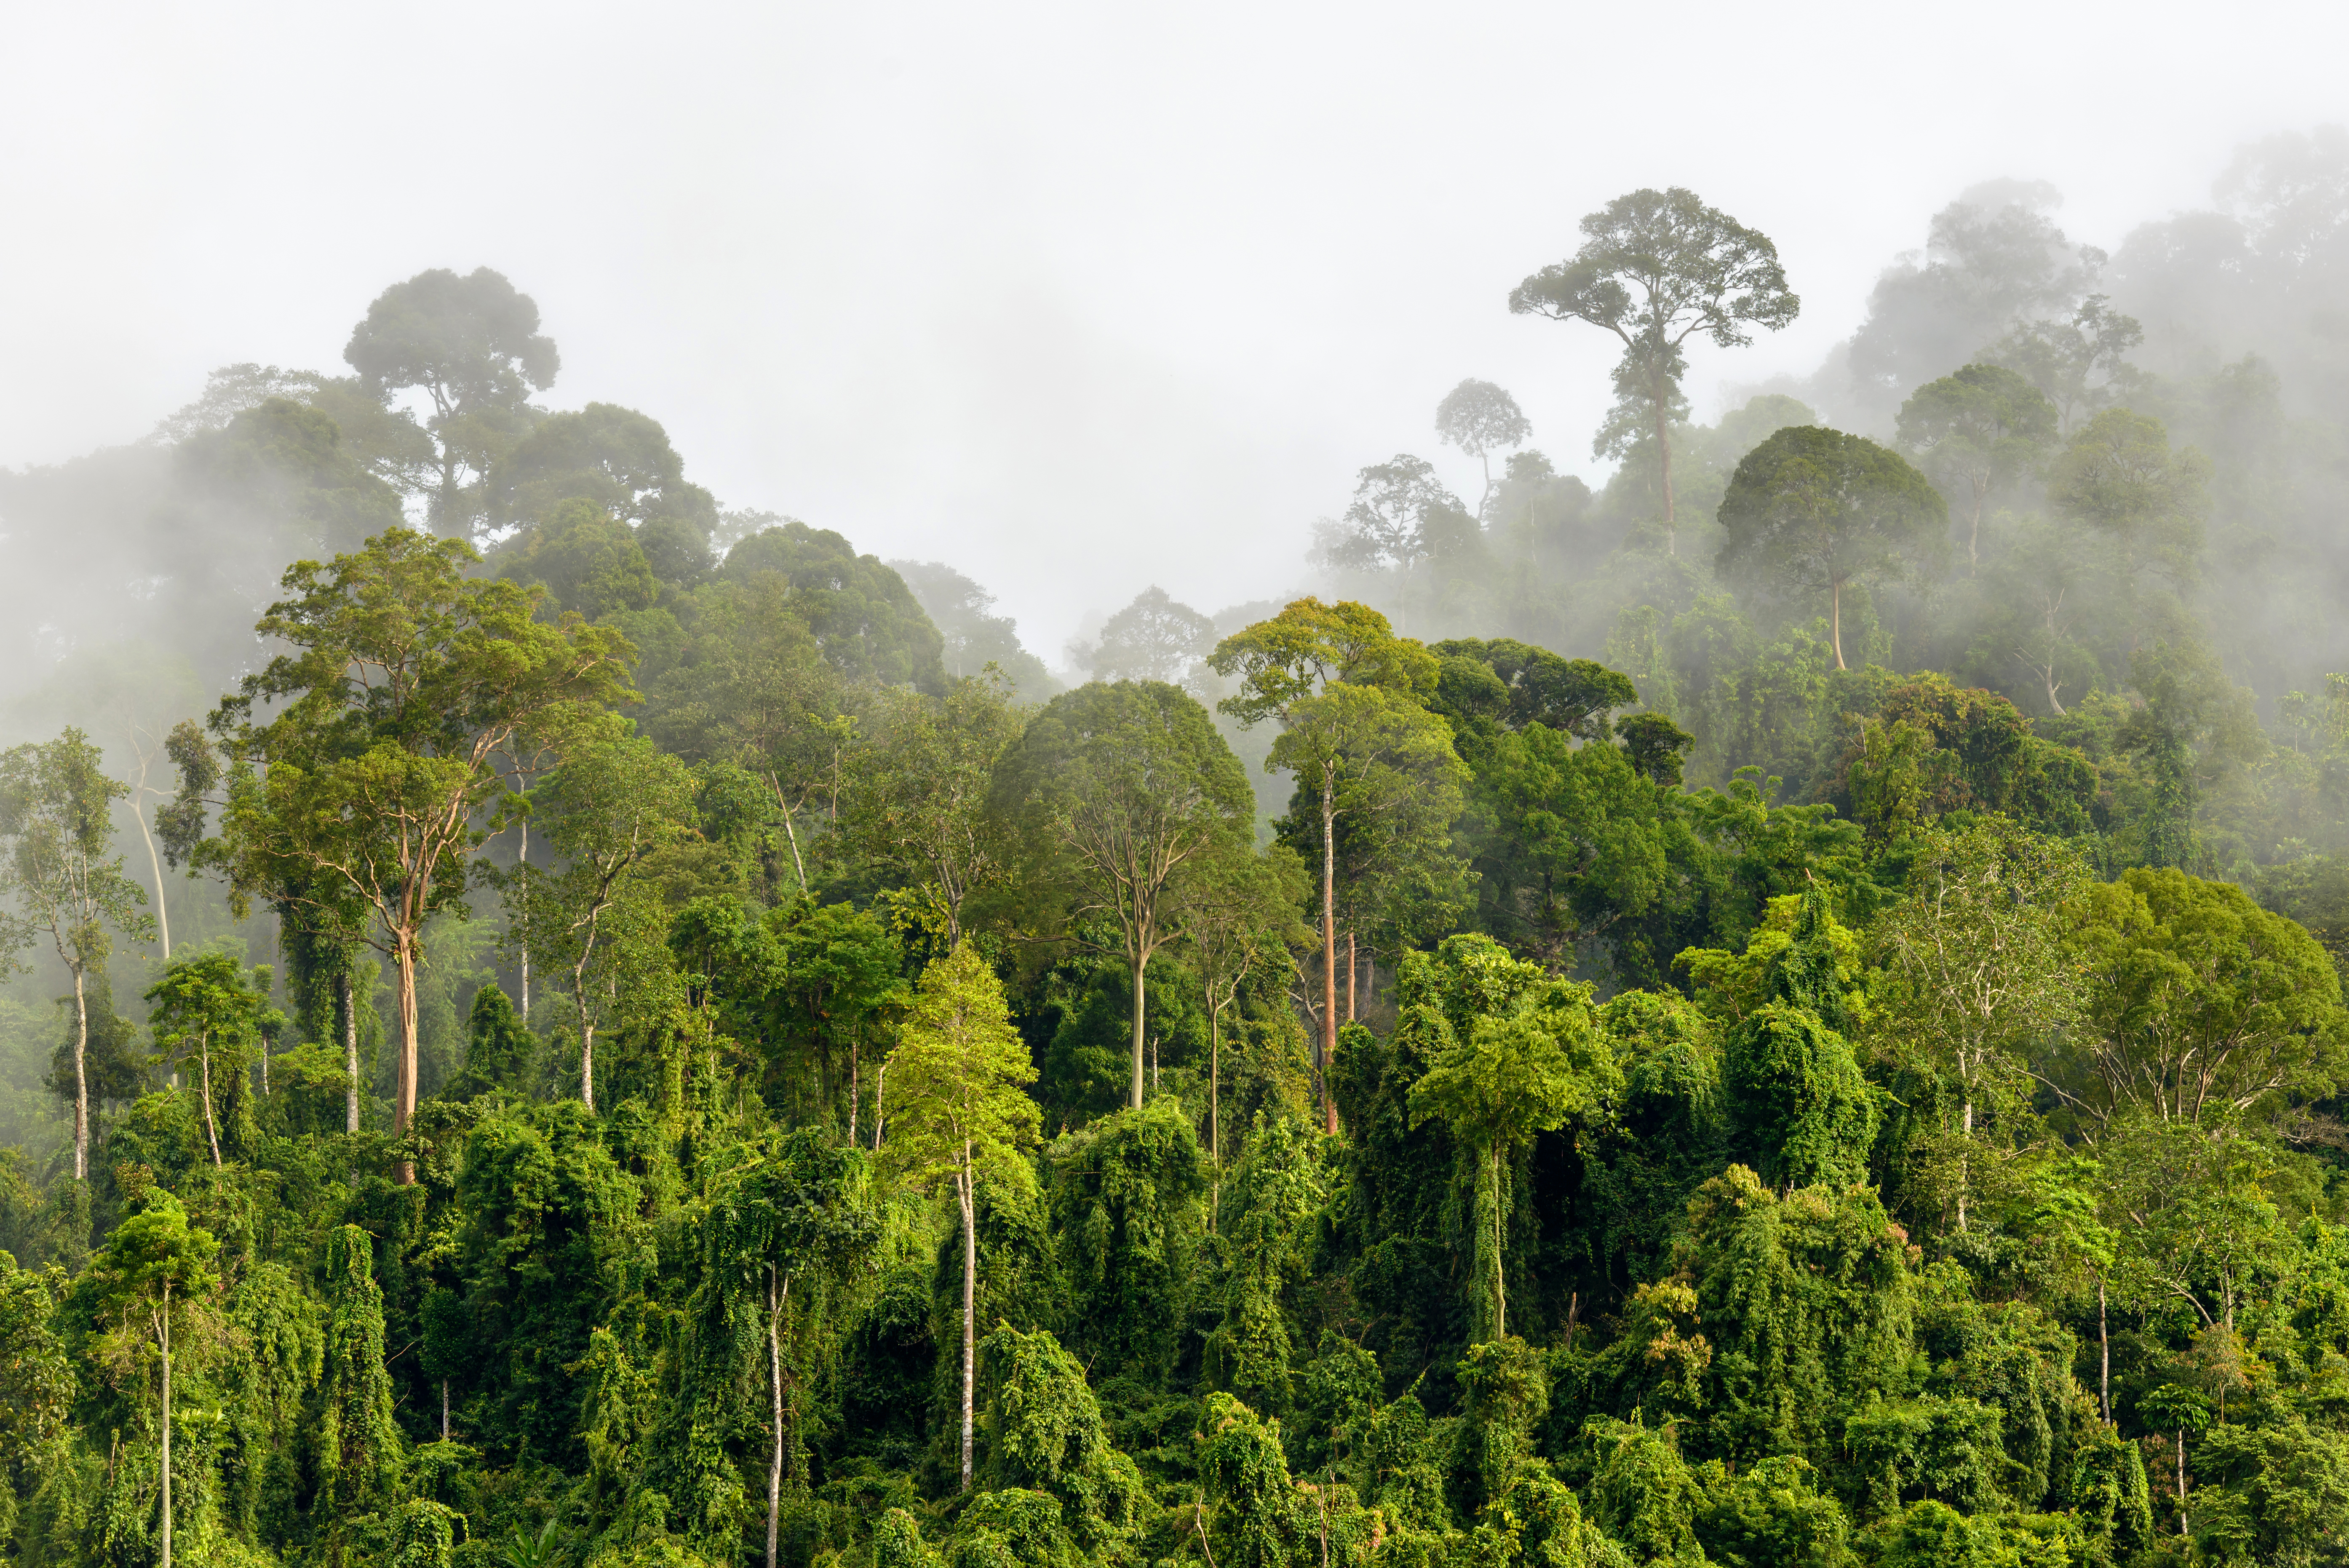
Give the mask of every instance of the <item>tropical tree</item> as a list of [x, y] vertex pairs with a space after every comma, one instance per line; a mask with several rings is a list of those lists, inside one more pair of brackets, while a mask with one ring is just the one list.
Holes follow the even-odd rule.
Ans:
[[152, 940], [153, 919], [139, 912], [146, 898], [136, 883], [122, 874], [120, 854], [113, 852], [112, 803], [128, 796], [128, 788], [103, 774], [98, 751], [79, 729], [68, 727], [53, 742], [23, 744], [0, 754], [0, 892], [14, 895], [16, 913], [0, 912], [0, 957], [8, 957], [38, 936], [47, 936], [74, 986], [74, 1168], [76, 1181], [87, 1180], [89, 1145], [88, 985], [92, 969], [102, 966], [111, 946], [110, 928], [135, 941]]
[[1568, 1117], [1595, 1111], [1620, 1091], [1623, 1077], [1592, 1013], [1590, 987], [1550, 979], [1536, 965], [1514, 960], [1491, 938], [1465, 934], [1445, 940], [1434, 962], [1457, 972], [1438, 982], [1419, 954], [1406, 960], [1402, 988], [1411, 1027], [1423, 1032], [1432, 1064], [1409, 1092], [1412, 1125], [1440, 1118], [1477, 1161], [1476, 1250], [1485, 1255], [1478, 1274], [1490, 1286], [1489, 1340], [1506, 1337], [1506, 1168], [1536, 1133], [1559, 1128]]
[[1496, 481], [1490, 470], [1490, 454], [1520, 447], [1532, 436], [1532, 427], [1508, 392], [1495, 384], [1469, 377], [1457, 386], [1438, 405], [1435, 426], [1440, 440], [1478, 459], [1485, 485], [1475, 514], [1480, 521], [1485, 519]]
[[1016, 851], [989, 800], [997, 763], [1021, 733], [1022, 722], [1007, 684], [999, 678], [975, 677], [954, 681], [942, 699], [898, 687], [876, 693], [864, 737], [848, 757], [840, 810], [841, 853], [852, 863], [869, 867], [893, 881], [899, 911], [954, 946], [965, 934], [966, 909], [976, 895], [999, 882]]
[[1979, 565], [1981, 524], [1988, 498], [2034, 470], [2058, 435], [2055, 407], [2023, 376], [2001, 366], [1973, 364], [1918, 388], [1901, 407], [1897, 426], [1899, 442], [1936, 481], [1968, 501], [1968, 565]]
[[703, 1311], [706, 1325], [729, 1342], [740, 1338], [734, 1327], [744, 1319], [760, 1319], [769, 1383], [771, 1438], [765, 1543], [767, 1568], [775, 1568], [780, 1540], [781, 1491], [786, 1460], [786, 1376], [782, 1330], [795, 1278], [812, 1271], [829, 1278], [845, 1277], [862, 1267], [880, 1236], [878, 1222], [863, 1202], [864, 1161], [854, 1148], [836, 1145], [812, 1128], [769, 1135], [744, 1161], [723, 1173], [712, 1196], [704, 1227], [705, 1266], [710, 1287]]
[[1018, 1183], [1029, 1176], [1018, 1151], [1035, 1139], [1040, 1119], [1036, 1104], [1023, 1090], [1037, 1076], [1027, 1048], [1011, 1025], [999, 981], [974, 947], [965, 943], [926, 967], [902, 1024], [889, 1063], [894, 1107], [884, 1160], [914, 1181], [946, 1181], [957, 1201], [962, 1242], [960, 1441], [960, 1484], [968, 1491], [972, 1479], [976, 1343], [974, 1316], [978, 1259], [977, 1196], [980, 1181]]
[[283, 578], [288, 598], [273, 606], [255, 629], [293, 645], [222, 701], [209, 723], [230, 760], [218, 837], [202, 841], [205, 785], [219, 775], [201, 736], [184, 736], [183, 798], [165, 823], [177, 852], [224, 873], [237, 911], [254, 895], [293, 899], [332, 917], [356, 904], [369, 918], [368, 938], [391, 965], [399, 1044], [394, 1130], [405, 1133], [417, 1102], [417, 975], [427, 922], [464, 902], [468, 857], [487, 837], [486, 819], [508, 795], [495, 758], [518, 730], [625, 697], [626, 643], [615, 633], [569, 618], [551, 626], [534, 618], [540, 591], [463, 575], [478, 558], [469, 544], [392, 529], [329, 563], [297, 562]]
[[581, 1056], [581, 1099], [594, 1109], [594, 1043], [597, 1027], [616, 1002], [616, 975], [630, 941], [657, 949], [663, 935], [659, 892], [645, 877], [647, 860], [692, 833], [694, 782], [682, 763], [638, 736], [582, 736], [536, 793], [533, 805], [547, 810], [546, 841], [563, 869], [513, 879], [508, 894], [515, 916], [510, 930], [534, 934], [543, 959], [567, 971]]
[[1847, 668], [1840, 637], [1841, 592], [1853, 582], [1895, 577], [1939, 552], [1947, 529], [1947, 503], [1927, 480], [1899, 455], [1866, 438], [1816, 427], [1796, 427], [1776, 432], [1740, 461], [1724, 496], [1719, 518], [1727, 533], [1716, 563], [1721, 572], [1786, 595], [1825, 591], [1829, 599], [1831, 643], [1838, 669]]
[[1215, 846], [1179, 885], [1173, 919], [1202, 987], [1209, 1030], [1208, 1150], [1211, 1165], [1221, 1171], [1220, 1107], [1222, 1025], [1237, 1006], [1242, 987], [1268, 954], [1309, 944], [1312, 938], [1299, 915], [1308, 895], [1309, 876], [1299, 858], [1288, 846], [1276, 845], [1260, 854], [1247, 842], [1227, 840]]
[[1588, 323], [1616, 335], [1625, 349], [1613, 377], [1619, 401], [1593, 446], [1598, 455], [1620, 456], [1640, 435], [1652, 435], [1658, 449], [1668, 553], [1673, 550], [1675, 520], [1670, 444], [1670, 427], [1688, 410], [1679, 387], [1686, 365], [1682, 345], [1700, 333], [1723, 348], [1748, 344], [1754, 325], [1775, 331], [1794, 321], [1801, 302], [1787, 287], [1775, 246], [1767, 237], [1702, 201], [1693, 192], [1677, 187], [1661, 192], [1647, 188], [1622, 196], [1580, 221], [1585, 241], [1573, 257], [1526, 278], [1509, 295], [1509, 311]]
[[1454, 749], [1449, 727], [1422, 704], [1437, 691], [1439, 663], [1421, 643], [1395, 636], [1384, 616], [1356, 602], [1329, 605], [1308, 597], [1224, 640], [1209, 661], [1220, 676], [1238, 678], [1239, 689], [1218, 707], [1247, 728], [1270, 718], [1282, 725], [1265, 769], [1291, 771], [1312, 813], [1320, 863], [1321, 986], [1317, 1057], [1326, 1128], [1335, 1131], [1335, 1104], [1326, 1082], [1339, 1026], [1335, 969], [1338, 830], [1344, 789], [1344, 813], [1398, 850], [1447, 855], [1450, 845], [1431, 843], [1458, 817], [1466, 772]]
[[1095, 681], [1164, 682], [1195, 692], [1198, 666], [1216, 644], [1214, 623], [1208, 616], [1175, 600], [1154, 583], [1104, 623], [1095, 642], [1083, 656]]
[[143, 1193], [139, 1210], [117, 1227], [78, 1286], [104, 1333], [96, 1348], [102, 1363], [119, 1374], [137, 1376], [141, 1383], [150, 1351], [160, 1372], [158, 1394], [160, 1487], [159, 1546], [160, 1568], [171, 1568], [173, 1547], [174, 1343], [181, 1353], [209, 1346], [219, 1336], [220, 1321], [211, 1298], [219, 1282], [211, 1266], [220, 1246], [210, 1232], [191, 1225], [179, 1200], [160, 1188]]
[[[1123, 958], [1132, 982], [1131, 1105], [1143, 1104], [1146, 1045], [1145, 975], [1150, 958], [1180, 934], [1169, 906], [1178, 880], [1221, 844], [1244, 843], [1250, 835], [1254, 802], [1245, 772], [1201, 706], [1180, 688], [1162, 682], [1090, 683], [1056, 697], [1038, 713], [999, 766], [997, 796], [1006, 815], [1025, 821], [1031, 842], [1056, 850], [1043, 874], [1058, 885], [1071, 939]], [[1086, 934], [1095, 923], [1112, 934], [1106, 941]]]
[[552, 386], [561, 363], [554, 342], [541, 334], [537, 306], [501, 274], [484, 266], [462, 276], [448, 269], [430, 269], [384, 291], [356, 326], [344, 354], [367, 392], [378, 397], [418, 387], [429, 398], [433, 412], [425, 423], [437, 449], [438, 481], [430, 495], [430, 521], [437, 532], [468, 535], [487, 519], [482, 491], [490, 468], [519, 440], [534, 418], [528, 394]]
[[1929, 827], [1917, 838], [1906, 899], [1887, 913], [1874, 934], [1889, 976], [1876, 1026], [1905, 1054], [1947, 1069], [1960, 1088], [1961, 1166], [1956, 1202], [1956, 1228], [1967, 1229], [1970, 1161], [1979, 1110], [1987, 1099], [2002, 1111], [2013, 1109], [2035, 1054], [2077, 1015], [2076, 985], [2064, 961], [2064, 906], [2085, 886], [2087, 870], [2068, 845], [2028, 831], [2003, 817], [1988, 817], [1967, 828]]
[[215, 951], [173, 961], [144, 997], [150, 1005], [150, 1023], [158, 1048], [168, 1057], [192, 1051], [197, 1059], [203, 1120], [213, 1164], [222, 1163], [212, 1067], [214, 1055], [224, 1053], [233, 1068], [242, 1070], [245, 1048], [257, 1045], [268, 1009], [266, 998], [253, 987], [241, 965], [230, 954]]

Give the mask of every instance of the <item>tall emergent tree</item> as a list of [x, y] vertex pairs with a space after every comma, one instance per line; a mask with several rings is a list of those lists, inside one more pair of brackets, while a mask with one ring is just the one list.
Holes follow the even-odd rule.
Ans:
[[1166, 682], [1089, 683], [1055, 698], [1038, 714], [999, 768], [998, 794], [1007, 815], [1028, 819], [1030, 842], [1053, 849], [1044, 876], [1065, 897], [1071, 932], [1080, 943], [1095, 923], [1114, 936], [1097, 944], [1125, 961], [1132, 982], [1131, 1105], [1143, 1104], [1145, 1053], [1145, 973], [1150, 958], [1180, 932], [1167, 906], [1177, 880], [1220, 845], [1247, 842], [1254, 802], [1245, 771], [1197, 701]]
[[1409, 1092], [1412, 1125], [1444, 1119], [1477, 1163], [1476, 1252], [1486, 1255], [1479, 1274], [1489, 1289], [1488, 1340], [1506, 1336], [1506, 1166], [1536, 1133], [1557, 1128], [1570, 1116], [1594, 1110], [1619, 1092], [1623, 1077], [1594, 1019], [1589, 986], [1549, 978], [1537, 965], [1516, 960], [1488, 936], [1467, 934], [1446, 939], [1433, 957], [1414, 954], [1405, 959], [1400, 983], [1405, 1005], [1398, 1030], [1415, 1032], [1432, 1065]]
[[78, 728], [67, 727], [54, 742], [23, 744], [0, 754], [0, 892], [15, 896], [16, 913], [0, 911], [0, 958], [46, 934], [72, 978], [76, 1006], [74, 1133], [75, 1179], [87, 1181], [89, 1138], [88, 981], [93, 966], [101, 965], [110, 949], [109, 927], [138, 942], [153, 939], [153, 919], [139, 912], [146, 895], [121, 870], [122, 858], [113, 851], [112, 803], [129, 795], [129, 788], [103, 775], [99, 752]]
[[1651, 435], [1658, 448], [1668, 553], [1673, 548], [1674, 510], [1669, 439], [1671, 422], [1687, 412], [1679, 385], [1687, 366], [1681, 346], [1700, 332], [1722, 347], [1749, 344], [1751, 325], [1780, 330], [1798, 315], [1800, 299], [1788, 289], [1774, 242], [1677, 186], [1662, 192], [1645, 188], [1620, 197], [1580, 222], [1585, 242], [1573, 257], [1526, 278], [1509, 295], [1510, 312], [1585, 322], [1614, 333], [1625, 348], [1613, 377], [1619, 403], [1594, 444], [1599, 455], [1621, 456], [1640, 435]]
[[378, 397], [420, 387], [434, 409], [426, 425], [437, 449], [438, 480], [430, 494], [430, 522], [437, 532], [467, 536], [485, 515], [484, 487], [490, 467], [516, 446], [534, 418], [528, 394], [553, 385], [561, 362], [553, 340], [540, 334], [537, 305], [500, 273], [483, 266], [461, 277], [449, 269], [430, 269], [384, 291], [356, 326], [344, 354], [366, 391]]
[[[187, 799], [163, 821], [178, 852], [222, 872], [240, 913], [255, 894], [306, 902], [332, 917], [345, 900], [367, 911], [368, 937], [394, 972], [398, 1054], [395, 1130], [405, 1132], [417, 1101], [417, 976], [425, 924], [434, 913], [461, 904], [471, 853], [486, 838], [485, 818], [508, 799], [495, 758], [518, 729], [546, 722], [559, 710], [601, 707], [627, 696], [626, 643], [615, 632], [568, 617], [553, 626], [534, 618], [540, 590], [463, 574], [479, 557], [469, 544], [394, 528], [328, 563], [297, 562], [282, 579], [289, 597], [270, 608], [255, 630], [293, 645], [221, 703], [209, 723], [229, 759], [218, 837], [200, 841], [204, 801]], [[186, 736], [190, 795], [200, 797], [212, 765], [199, 738]]]
[[977, 1188], [979, 1181], [1021, 1181], [1028, 1172], [1017, 1151], [1036, 1137], [1040, 1112], [1023, 1088], [1037, 1077], [1029, 1051], [1011, 1024], [1000, 983], [977, 950], [967, 942], [926, 967], [900, 1029], [898, 1045], [890, 1058], [893, 1110], [884, 1158], [911, 1178], [947, 1181], [957, 1202], [963, 1250], [961, 1318], [960, 1478], [967, 1491], [972, 1480], [976, 1339], [974, 1319], [977, 1275]]
[[1454, 388], [1438, 405], [1435, 428], [1441, 440], [1479, 459], [1485, 485], [1475, 514], [1481, 521], [1485, 518], [1496, 482], [1489, 469], [1491, 453], [1520, 447], [1532, 436], [1532, 427], [1511, 395], [1496, 384], [1469, 377]]
[[172, 1383], [175, 1335], [184, 1350], [190, 1338], [203, 1343], [219, 1324], [211, 1298], [218, 1281], [210, 1265], [220, 1249], [212, 1233], [190, 1225], [185, 1211], [171, 1193], [156, 1187], [144, 1193], [140, 1210], [116, 1228], [90, 1268], [87, 1286], [102, 1334], [96, 1348], [102, 1362], [117, 1372], [140, 1376], [151, 1351], [160, 1370], [159, 1408], [160, 1497], [160, 1568], [171, 1568], [174, 1520], [172, 1442], [174, 1432]]
[[1897, 426], [1899, 441], [1939, 483], [1963, 495], [1969, 502], [1968, 559], [1970, 567], [1979, 564], [1981, 523], [1988, 497], [2033, 470], [2057, 438], [2056, 408], [2023, 376], [2004, 366], [1973, 364], [1918, 388], [1901, 407]]
[[508, 894], [516, 930], [534, 934], [543, 961], [567, 973], [580, 1050], [582, 1103], [594, 1109], [594, 1041], [617, 985], [610, 983], [626, 958], [622, 949], [632, 935], [657, 949], [665, 937], [657, 892], [645, 884], [642, 870], [647, 858], [689, 833], [694, 782], [682, 763], [640, 737], [598, 734], [582, 726], [536, 798], [549, 814], [546, 838], [560, 870], [517, 867]]
[[1894, 577], [1937, 555], [1946, 542], [1948, 504], [1925, 477], [1899, 455], [1863, 438], [1815, 426], [1780, 429], [1744, 458], [1733, 475], [1719, 514], [1726, 534], [1716, 563], [1724, 576], [1742, 577], [1785, 596], [1825, 590], [1829, 599], [1831, 640], [1838, 669], [1847, 668], [1840, 638], [1840, 594], [1853, 582]]
[[1462, 805], [1465, 769], [1454, 749], [1450, 727], [1421, 704], [1436, 687], [1438, 663], [1422, 644], [1394, 636], [1384, 616], [1356, 602], [1328, 605], [1308, 597], [1224, 640], [1209, 661], [1220, 676], [1240, 677], [1241, 689], [1218, 706], [1245, 727], [1273, 718], [1283, 726], [1266, 763], [1267, 770], [1288, 769], [1317, 815], [1320, 857], [1321, 1001], [1317, 1054], [1325, 1127], [1334, 1132], [1336, 1113], [1327, 1080], [1338, 1031], [1335, 928], [1337, 836], [1340, 818], [1409, 851], [1448, 830]]

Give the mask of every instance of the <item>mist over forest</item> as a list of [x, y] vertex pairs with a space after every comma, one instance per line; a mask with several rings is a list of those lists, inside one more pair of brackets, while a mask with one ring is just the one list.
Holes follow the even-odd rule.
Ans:
[[225, 363], [136, 440], [0, 473], [0, 1563], [804, 1568], [1595, 1568], [1628, 1565], [2349, 1563], [2349, 131], [2331, 125], [2247, 141], [2197, 209], [2144, 220], [2104, 249], [2066, 228], [2064, 192], [2020, 178], [1960, 189], [1876, 275], [1852, 334], [1801, 375], [1742, 363], [1822, 302], [1772, 241], [1772, 212], [1642, 186], [1581, 217], [1487, 305], [1574, 364], [1612, 361], [1597, 429], [1537, 428], [1529, 392], [1462, 362], [1404, 449], [1370, 430], [1281, 574], [1231, 574], [1219, 599], [1069, 603], [1053, 646], [1006, 610], [1023, 586], [950, 518], [887, 551], [789, 494], [718, 494], [648, 399], [565, 401], [565, 327], [492, 255], [390, 276], [299, 364]]

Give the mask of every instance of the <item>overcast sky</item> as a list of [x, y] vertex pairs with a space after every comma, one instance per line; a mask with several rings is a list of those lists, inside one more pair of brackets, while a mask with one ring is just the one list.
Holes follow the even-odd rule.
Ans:
[[1745, 351], [1696, 355], [1690, 391], [1709, 416], [1723, 383], [1809, 368], [1859, 321], [1872, 277], [1963, 186], [2002, 174], [2054, 181], [2073, 236], [2112, 246], [2135, 222], [2199, 203], [2239, 142], [2349, 117], [2339, 5], [437, 5], [12, 6], [0, 84], [0, 464], [44, 463], [140, 435], [229, 361], [336, 369], [351, 325], [382, 286], [428, 267], [495, 266], [536, 300], [564, 359], [551, 405], [616, 400], [662, 419], [694, 476], [730, 505], [769, 508], [844, 531], [863, 551], [948, 561], [988, 584], [1048, 660], [1080, 622], [1153, 583], [1208, 611], [1294, 583], [1313, 518], [1343, 510], [1356, 468], [1407, 449], [1435, 459], [1472, 495], [1470, 467], [1433, 444], [1433, 404], [1466, 375], [1508, 386], [1560, 468], [1585, 472], [1612, 353], [1597, 331], [1507, 315], [1507, 289], [1574, 247], [1578, 218], [1630, 188], [1682, 183], [1775, 239], [1806, 308], [1795, 326]]

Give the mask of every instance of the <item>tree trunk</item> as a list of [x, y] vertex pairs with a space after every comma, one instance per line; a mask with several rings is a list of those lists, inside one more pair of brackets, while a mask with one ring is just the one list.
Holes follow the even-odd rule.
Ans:
[[1321, 908], [1324, 994], [1319, 1062], [1320, 1094], [1327, 1135], [1337, 1133], [1337, 1116], [1329, 1079], [1334, 1062], [1337, 1028], [1334, 963], [1334, 780], [1325, 767], [1321, 790], [1321, 823], [1324, 846]]
[[1219, 1113], [1219, 1008], [1210, 992], [1208, 1007], [1210, 1026], [1210, 1165], [1220, 1172]]
[[161, 1311], [157, 1320], [161, 1354], [160, 1480], [160, 1568], [170, 1568], [172, 1561], [172, 1477], [171, 1363], [169, 1326], [170, 1305], [170, 1286], [167, 1280], [163, 1289]]
[[1660, 472], [1668, 556], [1676, 555], [1676, 519], [1668, 430], [1667, 403], [1661, 386], [1656, 389], [1653, 404], [1660, 462]]
[[[417, 940], [414, 932], [401, 933], [396, 943], [397, 1005], [399, 1028], [398, 1072], [396, 1085], [394, 1136], [404, 1137], [411, 1123], [418, 1099], [418, 1001], [416, 985]], [[398, 1163], [398, 1181], [400, 1185], [414, 1185], [415, 1174], [413, 1161], [404, 1159]]]
[[77, 1181], [88, 1181], [89, 1119], [87, 1065], [88, 1015], [84, 965], [76, 963], [71, 967], [74, 983], [77, 1016], [74, 1059], [76, 1083], [74, 1125], [75, 1173]]
[[337, 1006], [340, 1012], [345, 1047], [347, 1078], [347, 1133], [356, 1134], [360, 1127], [359, 1070], [356, 1012], [350, 958], [347, 954], [343, 970], [336, 981]]
[[975, 1382], [975, 1307], [976, 1254], [974, 1180], [969, 1150], [966, 1143], [962, 1170], [956, 1176], [963, 1230], [962, 1326], [962, 1372], [960, 1399], [960, 1471], [962, 1491], [969, 1491], [973, 1475], [973, 1399]]
[[208, 1033], [199, 1036], [200, 1078], [208, 1140], [216, 1170], [222, 1167], [222, 1162], [214, 1113], [209, 1069]]
[[1357, 984], [1359, 974], [1355, 934], [1350, 929], [1348, 936], [1349, 968], [1346, 1017], [1349, 1024], [1357, 1020]]
[[2178, 1535], [2182, 1538], [2189, 1534], [2187, 1504], [2187, 1475], [2184, 1460], [2184, 1429], [2181, 1425], [2176, 1432], [2176, 1482], [2178, 1500]]
[[2104, 1420], [2109, 1425], [2112, 1419], [2109, 1392], [2110, 1355], [2106, 1312], [2106, 1289], [2105, 1281], [2100, 1274], [2098, 1281], [2100, 1360], [2100, 1404]]
[[1133, 1109], [1140, 1109], [1143, 1103], [1144, 1085], [1143, 1079], [1144, 1059], [1145, 998], [1144, 995], [1146, 959], [1137, 958], [1130, 962], [1132, 979], [1132, 1070], [1131, 1104]]
[[1494, 1240], [1494, 1286], [1495, 1312], [1494, 1338], [1497, 1341], [1505, 1336], [1506, 1308], [1505, 1280], [1502, 1264], [1503, 1232], [1500, 1147], [1497, 1138], [1493, 1143], [1490, 1155], [1492, 1191]]
[[593, 1089], [593, 1050], [592, 1042], [594, 1026], [585, 997], [584, 972], [586, 960], [584, 954], [580, 963], [574, 969], [574, 993], [576, 1019], [580, 1034], [582, 1055], [582, 1103], [591, 1113], [595, 1108]]
[[1839, 671], [1847, 669], [1840, 642], [1840, 614], [1839, 601], [1841, 583], [1834, 580], [1830, 584], [1831, 593], [1831, 635], [1837, 667]]
[[876, 1067], [875, 1111], [873, 1125], [872, 1149], [877, 1153], [881, 1148], [884, 1119], [884, 1099], [887, 1060], [885, 1057]]
[[450, 1380], [444, 1377], [440, 1382], [440, 1436], [443, 1442], [449, 1440], [450, 1429]]
[[774, 1266], [770, 1263], [768, 1289], [772, 1441], [769, 1480], [766, 1542], [766, 1568], [776, 1568], [779, 1540], [779, 1507], [784, 1460], [783, 1403], [781, 1386], [780, 1319], [781, 1305]]
[[[530, 953], [526, 908], [525, 904], [519, 956], [519, 1014], [523, 1028], [528, 1029], [530, 1016]], [[524, 815], [520, 824], [520, 846], [517, 864], [526, 894], [529, 841], [528, 820]]]
[[[162, 960], [168, 965], [171, 944], [165, 903], [163, 873], [157, 849], [147, 821], [143, 814], [134, 809], [133, 817], [139, 823], [150, 861], [150, 872], [155, 892], [155, 904], [158, 919]], [[142, 786], [144, 771], [142, 767]]]

